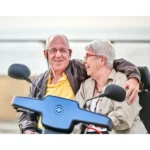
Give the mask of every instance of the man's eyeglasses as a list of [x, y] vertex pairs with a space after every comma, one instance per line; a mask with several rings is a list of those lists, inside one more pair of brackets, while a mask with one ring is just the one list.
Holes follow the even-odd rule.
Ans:
[[85, 55], [84, 60], [87, 60], [88, 57], [93, 56], [99, 56], [94, 54], [88, 53], [86, 53], [86, 57]]
[[70, 49], [66, 49], [62, 48], [58, 49], [56, 48], [52, 48], [46, 51], [50, 52], [48, 53], [51, 54], [56, 54], [58, 50], [61, 54], [67, 54], [68, 52], [69, 50], [70, 52]]

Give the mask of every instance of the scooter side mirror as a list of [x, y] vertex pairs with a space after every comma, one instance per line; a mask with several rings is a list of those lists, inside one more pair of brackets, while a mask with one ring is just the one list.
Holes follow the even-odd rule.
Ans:
[[98, 97], [107, 97], [115, 101], [121, 102], [125, 100], [126, 96], [126, 91], [120, 86], [113, 84], [111, 84], [107, 86], [103, 94], [102, 94]]
[[106, 97], [111, 99], [115, 101], [122, 102], [125, 100], [126, 96], [126, 91], [120, 86], [114, 84], [110, 84], [109, 86], [108, 84], [104, 92], [105, 93], [103, 93], [96, 97], [91, 98], [85, 101], [85, 104], [83, 106], [84, 109], [86, 109], [86, 106], [87, 102], [93, 99], [100, 97]]
[[22, 64], [13, 64], [9, 67], [8, 71], [8, 75], [9, 77], [21, 80], [25, 80], [30, 83], [31, 83], [31, 79], [29, 77], [31, 73], [30, 69], [26, 66]]

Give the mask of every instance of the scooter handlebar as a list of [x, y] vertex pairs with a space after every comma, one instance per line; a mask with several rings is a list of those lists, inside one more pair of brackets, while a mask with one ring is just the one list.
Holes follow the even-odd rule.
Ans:
[[13, 98], [12, 102], [12, 106], [16, 108], [21, 108], [26, 109], [37, 113], [42, 116], [41, 117], [42, 125], [47, 129], [58, 132], [71, 133], [75, 124], [80, 123], [92, 124], [105, 127], [109, 130], [113, 129], [112, 128], [112, 123], [110, 119], [106, 116], [87, 111], [88, 110], [81, 109], [76, 101], [74, 101], [67, 99], [54, 96], [48, 96], [43, 99], [39, 99], [24, 97], [19, 97], [17, 96]]

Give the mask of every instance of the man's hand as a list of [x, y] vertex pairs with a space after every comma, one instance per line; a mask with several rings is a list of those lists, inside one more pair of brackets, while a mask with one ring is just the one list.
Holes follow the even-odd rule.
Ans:
[[40, 134], [36, 132], [31, 130], [27, 130], [22, 134]]
[[130, 79], [125, 83], [124, 87], [127, 91], [126, 95], [127, 101], [128, 104], [132, 104], [135, 100], [138, 94], [140, 85], [138, 80], [136, 78], [132, 78]]

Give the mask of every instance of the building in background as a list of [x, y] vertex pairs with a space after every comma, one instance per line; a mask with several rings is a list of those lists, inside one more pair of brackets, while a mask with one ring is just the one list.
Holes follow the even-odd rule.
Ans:
[[26, 96], [28, 93], [29, 84], [24, 81], [19, 81], [11, 79], [7, 76], [7, 71], [9, 66], [14, 63], [21, 63], [27, 65], [31, 70], [33, 76], [37, 75], [46, 70], [47, 66], [43, 53], [45, 46], [45, 41], [50, 35], [57, 34], [63, 34], [69, 38], [70, 42], [70, 46], [73, 50], [72, 58], [77, 58], [82, 59], [84, 54], [84, 47], [86, 43], [91, 41], [95, 39], [107, 39], [112, 41], [116, 50], [117, 58], [124, 58], [137, 65], [138, 66], [147, 66], [150, 70], [150, 17], [0, 17], [0, 90], [0, 121], [8, 121], [17, 120], [16, 112], [12, 109], [11, 104], [12, 97], [15, 95]]

